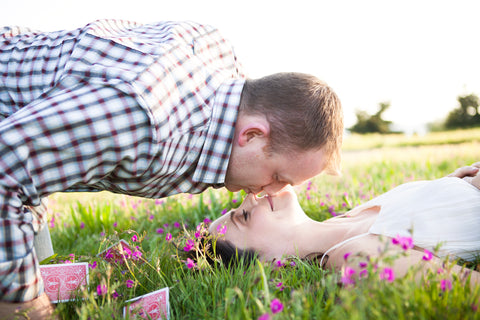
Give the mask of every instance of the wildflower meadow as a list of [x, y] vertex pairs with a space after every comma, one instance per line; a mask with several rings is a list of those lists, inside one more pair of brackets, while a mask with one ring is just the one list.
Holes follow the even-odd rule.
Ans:
[[[55, 310], [62, 319], [123, 319], [123, 309], [128, 300], [165, 287], [169, 287], [170, 319], [414, 319], [480, 319], [480, 286], [470, 286], [446, 277], [453, 262], [446, 261], [439, 270], [415, 282], [418, 268], [412, 267], [405, 277], [398, 277], [390, 267], [396, 258], [380, 254], [377, 261], [368, 261], [354, 255], [345, 255], [344, 259], [357, 259], [362, 271], [347, 268], [339, 273], [321, 269], [316, 265], [292, 257], [273, 263], [257, 262], [246, 267], [228, 268], [220, 261], [208, 265], [203, 259], [184, 259], [179, 252], [198, 249], [208, 223], [241, 203], [244, 194], [210, 189], [200, 195], [180, 195], [163, 199], [144, 199], [106, 193], [54, 194], [49, 199], [49, 224], [55, 255], [43, 261], [42, 264], [87, 262], [89, 267], [88, 285], [81, 288], [73, 301], [58, 303]], [[321, 175], [296, 188], [301, 203], [306, 213], [316, 220], [323, 220], [342, 213], [404, 182], [443, 177], [459, 167], [480, 161], [480, 141], [468, 138], [473, 131], [465, 131], [463, 136], [456, 131], [454, 138], [434, 139], [429, 143], [428, 137], [406, 137], [374, 146], [367, 137], [346, 137], [342, 176]], [[388, 245], [400, 245], [406, 254], [416, 245], [408, 238], [397, 237], [388, 241]], [[129, 245], [118, 255], [109, 249], [121, 240]], [[425, 251], [423, 260], [431, 259], [432, 253]], [[476, 264], [468, 264], [467, 268], [477, 269]], [[139, 312], [137, 318], [147, 318]]]

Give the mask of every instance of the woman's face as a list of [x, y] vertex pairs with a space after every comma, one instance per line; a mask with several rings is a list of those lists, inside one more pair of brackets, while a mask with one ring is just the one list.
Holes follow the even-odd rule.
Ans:
[[294, 239], [297, 227], [308, 218], [303, 211], [298, 202], [296, 194], [291, 186], [287, 186], [273, 197], [256, 198], [253, 194], [249, 194], [238, 208], [227, 213], [213, 222], [209, 228], [210, 233], [215, 234], [219, 234], [218, 229], [225, 225], [226, 230], [224, 239], [230, 242], [236, 247], [240, 249], [252, 249], [258, 252], [262, 260], [271, 260], [274, 258], [280, 258], [285, 254], [296, 254]]

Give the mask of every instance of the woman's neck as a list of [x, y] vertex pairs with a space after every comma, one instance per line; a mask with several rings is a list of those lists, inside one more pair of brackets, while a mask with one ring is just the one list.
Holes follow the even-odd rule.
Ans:
[[342, 241], [357, 235], [368, 232], [371, 226], [375, 221], [378, 215], [379, 207], [373, 207], [366, 209], [351, 217], [334, 218], [321, 222], [313, 220], [309, 218], [297, 226], [295, 242], [299, 257], [303, 258], [308, 255], [314, 253], [324, 253], [333, 246]]

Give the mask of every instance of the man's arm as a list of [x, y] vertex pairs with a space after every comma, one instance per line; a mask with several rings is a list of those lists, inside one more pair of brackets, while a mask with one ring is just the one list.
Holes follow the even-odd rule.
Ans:
[[452, 173], [447, 176], [451, 177], [457, 177], [462, 179], [470, 183], [480, 189], [480, 162], [476, 162], [470, 166], [467, 166], [459, 168]]
[[0, 123], [0, 227], [0, 300], [25, 301], [33, 299], [40, 293], [42, 285], [32, 248], [34, 235], [32, 214], [25, 209], [24, 205], [39, 205], [41, 198], [55, 192], [63, 191], [75, 185], [91, 185], [107, 178], [113, 172], [133, 175], [142, 173], [145, 167], [149, 166], [149, 152], [153, 153], [149, 118], [133, 97], [108, 86], [82, 83], [71, 87], [58, 87], [47, 97], [31, 103]]

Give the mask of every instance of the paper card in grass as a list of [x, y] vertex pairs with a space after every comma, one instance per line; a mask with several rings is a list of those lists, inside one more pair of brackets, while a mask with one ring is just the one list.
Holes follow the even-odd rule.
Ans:
[[105, 260], [109, 262], [121, 262], [123, 261], [123, 257], [128, 253], [133, 253], [132, 249], [126, 241], [122, 239], [122, 240], [111, 246], [106, 249], [98, 254], [97, 256], [101, 257]]
[[69, 301], [75, 299], [75, 294], [77, 294], [81, 286], [87, 286], [88, 282], [88, 263], [82, 263], [58, 264], [46, 265], [40, 265], [40, 272], [44, 283], [45, 291], [52, 303], [55, 303]]
[[130, 319], [150, 319], [154, 320], [159, 319], [169, 319], [169, 288], [167, 287], [133, 299], [126, 301], [127, 305], [123, 308], [124, 318], [125, 318], [128, 312]]

